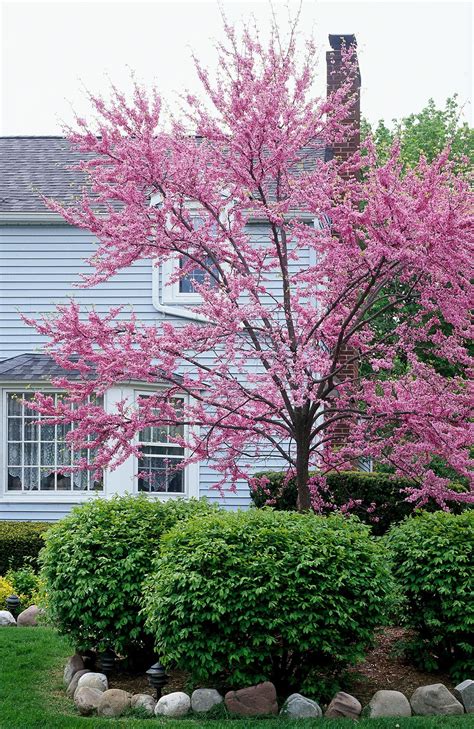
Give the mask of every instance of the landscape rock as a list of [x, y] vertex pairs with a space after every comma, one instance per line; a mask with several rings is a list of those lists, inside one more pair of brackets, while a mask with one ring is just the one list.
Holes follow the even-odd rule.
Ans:
[[191, 697], [191, 705], [193, 712], [202, 713], [210, 711], [214, 707], [222, 703], [224, 698], [221, 695], [216, 689], [201, 688], [194, 691]]
[[98, 716], [114, 718], [122, 715], [131, 707], [131, 694], [121, 689], [109, 689], [102, 693], [97, 709]]
[[66, 664], [64, 671], [64, 684], [68, 687], [73, 677], [76, 672], [85, 668], [84, 662], [81, 655], [75, 654], [69, 658]]
[[66, 692], [68, 696], [73, 697], [75, 692], [77, 688], [80, 677], [85, 674], [91, 672], [87, 669], [83, 669], [76, 672], [71, 680]]
[[322, 711], [319, 705], [314, 701], [298, 693], [294, 693], [287, 698], [280, 712], [280, 716], [285, 716], [289, 718], [299, 719], [310, 718], [318, 718], [322, 717]]
[[6, 610], [0, 610], [0, 627], [11, 627], [16, 626], [16, 621], [12, 613]]
[[349, 718], [355, 720], [359, 719], [362, 709], [362, 704], [353, 696], [344, 692], [338, 692], [331, 701], [324, 715], [329, 718]]
[[412, 713], [410, 703], [404, 694], [398, 691], [390, 690], [379, 690], [374, 695], [370, 701], [364, 713], [369, 717], [373, 718], [382, 717], [410, 717]]
[[97, 689], [104, 693], [108, 688], [108, 681], [106, 675], [102, 673], [92, 672], [88, 672], [80, 677], [78, 683], [78, 687], [87, 687]]
[[178, 691], [179, 692], [173, 692], [160, 698], [155, 707], [155, 715], [162, 715], [170, 717], [179, 717], [183, 716], [189, 712], [191, 705], [190, 697], [186, 693]]
[[413, 694], [410, 701], [413, 712], [418, 715], [453, 715], [464, 714], [464, 707], [442, 683], [418, 687]]
[[139, 710], [148, 715], [153, 717], [156, 704], [155, 699], [151, 695], [147, 694], [134, 694], [131, 699], [131, 708]]
[[97, 689], [88, 687], [80, 687], [76, 689], [74, 696], [74, 703], [79, 712], [83, 716], [88, 716], [95, 712], [98, 706], [103, 693]]
[[17, 625], [24, 627], [33, 627], [37, 626], [37, 620], [38, 616], [41, 612], [41, 609], [37, 605], [32, 605], [26, 609], [19, 614], [17, 620]]
[[461, 683], [456, 686], [453, 692], [455, 696], [463, 705], [466, 713], [474, 713], [474, 680], [467, 679]]
[[270, 682], [265, 682], [258, 685], [234, 691], [229, 691], [225, 696], [225, 703], [229, 712], [243, 716], [275, 715], [278, 714], [278, 707], [275, 686]]

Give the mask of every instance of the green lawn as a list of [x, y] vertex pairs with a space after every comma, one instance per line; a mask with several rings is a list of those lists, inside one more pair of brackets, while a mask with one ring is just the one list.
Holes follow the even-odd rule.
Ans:
[[[233, 729], [245, 729], [252, 727], [259, 729], [280, 729], [287, 726], [296, 727], [320, 727], [324, 729], [348, 729], [348, 720], [337, 721], [325, 720], [284, 721], [279, 719], [261, 720], [204, 721], [200, 719], [164, 720], [155, 719], [141, 720], [126, 717], [118, 720], [79, 717], [75, 712], [73, 703], [65, 696], [62, 681], [62, 673], [66, 658], [72, 650], [65, 640], [58, 637], [52, 630], [45, 628], [1, 628], [0, 633], [0, 729], [71, 729], [102, 729], [116, 725], [136, 729], [154, 726], [169, 729], [196, 729], [201, 726], [207, 729], [222, 729], [229, 726]], [[435, 729], [439, 727], [456, 727], [466, 729], [474, 724], [472, 716], [446, 718], [424, 718], [377, 720], [363, 720], [357, 726], [365, 729]]]

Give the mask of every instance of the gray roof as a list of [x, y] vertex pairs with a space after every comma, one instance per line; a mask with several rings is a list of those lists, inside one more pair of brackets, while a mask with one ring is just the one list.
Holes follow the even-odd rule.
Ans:
[[48, 212], [40, 196], [40, 194], [51, 197], [64, 203], [71, 203], [81, 192], [85, 182], [83, 173], [67, 169], [67, 166], [76, 164], [87, 156], [72, 149], [70, 143], [62, 137], [0, 137], [0, 212], [25, 212], [29, 213]]
[[[91, 158], [95, 156], [73, 150], [68, 140], [62, 137], [0, 137], [0, 213], [46, 213], [48, 210], [41, 199], [41, 195], [52, 198], [64, 204], [72, 204], [86, 185], [85, 175], [80, 171], [67, 169], [72, 165], [76, 165], [83, 159]], [[318, 148], [302, 148], [302, 162], [300, 167], [306, 171], [312, 170], [317, 159], [327, 159], [328, 151], [322, 145]]]
[[50, 381], [56, 378], [65, 377], [72, 379], [79, 380], [80, 376], [77, 371], [64, 369], [60, 366], [48, 355], [32, 353], [33, 354], [22, 354], [4, 360], [0, 362], [0, 381], [21, 381], [25, 382]]
[[[25, 353], [0, 361], [0, 382], [50, 382], [51, 380], [64, 377], [71, 380], [82, 380], [80, 373], [76, 370], [70, 370], [60, 366], [48, 355], [37, 353]], [[129, 378], [124, 378], [123, 382], [150, 382], [147, 380], [139, 380], [136, 378], [131, 377]], [[182, 378], [176, 374], [174, 380], [180, 382]], [[95, 374], [91, 371], [89, 378], [94, 380]], [[74, 361], [75, 357], [70, 357], [71, 361]]]

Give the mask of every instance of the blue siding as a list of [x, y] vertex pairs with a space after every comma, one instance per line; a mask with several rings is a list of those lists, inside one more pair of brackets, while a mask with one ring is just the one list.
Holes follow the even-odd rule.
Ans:
[[[89, 289], [76, 288], [81, 273], [87, 274], [93, 270], [84, 262], [95, 249], [93, 236], [89, 233], [64, 224], [26, 225], [5, 225], [0, 230], [0, 326], [2, 334], [0, 345], [0, 359], [39, 350], [45, 339], [21, 321], [20, 312], [29, 315], [40, 315], [53, 311], [57, 303], [65, 303], [72, 295], [82, 306], [93, 307], [100, 313], [105, 313], [111, 306], [126, 305], [125, 318], [132, 307], [140, 320], [151, 325], [162, 316], [152, 304], [152, 266], [150, 261], [141, 261], [117, 274], [112, 280]], [[72, 503], [53, 503], [44, 501], [39, 504], [14, 502], [11, 495], [3, 503], [0, 497], [0, 519], [57, 520], [70, 510]], [[223, 498], [212, 486], [220, 479], [207, 462], [200, 465], [200, 494], [220, 503], [227, 508], [246, 508], [249, 504], [248, 485], [244, 482], [239, 483], [237, 493], [225, 492]], [[252, 234], [258, 238], [266, 233], [262, 226], [252, 226]], [[275, 276], [274, 294], [281, 290], [281, 284]], [[263, 470], [271, 464], [258, 463], [255, 470]], [[306, 260], [300, 260], [297, 265], [307, 265]], [[177, 325], [184, 320], [171, 318]], [[277, 462], [272, 460], [273, 467], [277, 467]]]

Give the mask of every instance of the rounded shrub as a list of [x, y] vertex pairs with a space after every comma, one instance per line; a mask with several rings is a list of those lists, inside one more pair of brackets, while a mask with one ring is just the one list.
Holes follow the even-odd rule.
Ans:
[[474, 673], [474, 512], [470, 510], [458, 515], [444, 512], [424, 513], [408, 518], [400, 525], [391, 529], [386, 539], [393, 562], [394, 573], [405, 595], [407, 606], [406, 622], [417, 634], [408, 646], [409, 652], [418, 664], [426, 670], [441, 669], [450, 671], [454, 678], [462, 680]]
[[194, 683], [239, 687], [271, 679], [279, 690], [300, 689], [321, 696], [333, 690], [337, 677], [344, 668], [362, 658], [373, 637], [375, 628], [382, 623], [391, 585], [382, 546], [372, 539], [368, 528], [356, 519], [335, 515], [328, 517], [264, 509], [245, 512], [221, 512], [190, 520], [164, 535], [160, 554], [147, 581], [144, 608], [148, 627], [155, 637], [158, 654], [166, 665], [188, 670]]
[[76, 508], [47, 532], [45, 547], [40, 556], [42, 567], [41, 576], [48, 599], [48, 612], [50, 620], [60, 632], [69, 636], [78, 649], [105, 649], [108, 645], [120, 654], [132, 657], [141, 650], [146, 661], [144, 648], [151, 647], [151, 640], [146, 638], [140, 607], [143, 582], [151, 567], [162, 534], [172, 526], [192, 515], [208, 513], [212, 508], [203, 501], [187, 501], [175, 500], [164, 503], [141, 496], [125, 496], [106, 500], [97, 498]]

